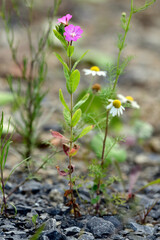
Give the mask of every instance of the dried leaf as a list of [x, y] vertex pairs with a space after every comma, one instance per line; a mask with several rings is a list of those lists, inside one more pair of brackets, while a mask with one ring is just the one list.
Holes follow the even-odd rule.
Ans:
[[57, 170], [59, 174], [59, 175], [64, 176], [70, 175], [69, 174], [69, 172], [66, 172], [62, 170], [60, 170], [59, 166], [56, 166]]

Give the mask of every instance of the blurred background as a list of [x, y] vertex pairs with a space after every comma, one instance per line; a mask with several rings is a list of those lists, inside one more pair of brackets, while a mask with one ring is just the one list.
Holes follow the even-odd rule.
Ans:
[[[134, 14], [131, 23], [131, 28], [127, 37], [127, 46], [123, 54], [124, 57], [128, 55], [133, 55], [134, 59], [129, 64], [124, 74], [120, 77], [118, 85], [119, 87], [118, 93], [126, 95], [132, 95], [141, 107], [139, 114], [139, 118], [151, 124], [157, 136], [160, 132], [160, 64], [160, 1], [157, 1], [155, 4], [144, 11]], [[65, 15], [69, 13], [73, 16], [71, 21], [73, 24], [80, 25], [84, 31], [83, 36], [76, 44], [76, 48], [75, 59], [88, 49], [90, 50], [82, 62], [78, 67], [82, 74], [80, 88], [81, 90], [89, 86], [90, 82], [90, 78], [84, 75], [81, 70], [95, 65], [99, 66], [101, 70], [105, 70], [106, 63], [111, 62], [116, 62], [118, 50], [116, 46], [118, 33], [122, 32], [120, 25], [121, 12], [126, 12], [127, 16], [129, 15], [130, 5], [130, 0], [63, 0], [58, 11], [58, 15], [53, 21], [53, 29], [57, 22], [57, 18]], [[47, 55], [48, 71], [46, 81], [44, 85], [44, 89], [49, 90], [45, 100], [48, 111], [54, 109], [54, 116], [52, 115], [48, 123], [53, 123], [62, 118], [60, 111], [63, 109], [58, 98], [58, 91], [61, 87], [65, 93], [65, 81], [61, 65], [56, 58], [53, 52], [58, 50], [63, 56], [63, 51], [51, 31], [49, 39], [49, 45], [47, 49]], [[21, 60], [24, 55], [29, 55], [28, 40], [26, 36], [26, 31], [24, 26], [28, 24], [28, 12], [26, 5], [27, 1], [19, 0], [18, 5], [20, 12], [21, 22], [13, 10], [11, 0], [6, 0], [7, 10], [11, 12], [11, 27], [14, 32], [15, 43], [18, 47], [18, 56]], [[0, 18], [0, 27], [1, 31], [0, 44], [0, 91], [10, 91], [5, 77], [11, 74], [15, 77], [19, 77], [20, 72], [16, 65], [13, 63], [7, 41], [3, 22]], [[33, 42], [36, 44], [41, 32], [47, 30], [48, 23], [47, 19], [49, 10], [53, 8], [54, 1], [48, 0], [34, 0], [33, 17], [31, 31]], [[142, 5], [146, 2], [143, 0], [135, 0], [134, 3], [137, 7]], [[0, 106], [8, 115], [10, 112], [10, 106]], [[105, 85], [105, 79], [95, 79], [101, 84]], [[2, 0], [0, 0], [0, 6], [2, 6]]]

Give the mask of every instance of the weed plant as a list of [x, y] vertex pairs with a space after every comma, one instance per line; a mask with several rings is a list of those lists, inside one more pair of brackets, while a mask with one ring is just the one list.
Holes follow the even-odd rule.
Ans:
[[[12, 4], [12, 10], [16, 16], [23, 27], [25, 28], [28, 40], [29, 50], [29, 55], [24, 56], [21, 60], [18, 55], [18, 45], [15, 41], [14, 32], [11, 26], [11, 12], [7, 12], [6, 5], [6, 1], [4, 0], [2, 2], [1, 15], [4, 23], [7, 39], [12, 56], [13, 60], [20, 72], [20, 76], [18, 80], [17, 78], [18, 85], [15, 89], [13, 82], [15, 77], [11, 75], [8, 77], [8, 81], [10, 89], [13, 94], [18, 114], [17, 112], [18, 118], [15, 113], [15, 118], [13, 122], [14, 127], [16, 132], [22, 137], [24, 146], [24, 150], [18, 150], [23, 158], [31, 159], [33, 150], [36, 146], [38, 137], [38, 122], [43, 113], [42, 107], [42, 103], [45, 96], [47, 92], [42, 90], [42, 86], [44, 83], [46, 78], [47, 70], [46, 56], [45, 55], [47, 42], [52, 26], [52, 20], [56, 15], [61, 2], [61, 0], [55, 0], [53, 6], [48, 13], [48, 30], [41, 33], [37, 46], [34, 45], [33, 36], [31, 32], [31, 25], [33, 21], [34, 1], [30, 0], [31, 1], [26, 0], [21, 3], [17, 0], [13, 0], [9, 3]], [[24, 20], [20, 9], [20, 4], [24, 7], [28, 14], [28, 22], [24, 24]], [[29, 169], [29, 160], [27, 165]]]
[[[6, 217], [7, 215], [7, 207], [8, 205], [7, 196], [5, 192], [5, 187], [10, 177], [20, 165], [24, 163], [27, 159], [22, 161], [13, 167], [8, 176], [6, 177], [8, 178], [4, 178], [4, 172], [7, 159], [10, 145], [12, 141], [11, 142], [12, 136], [12, 134], [9, 134], [10, 122], [11, 121], [9, 121], [7, 130], [5, 136], [3, 131], [4, 125], [4, 119], [3, 112], [2, 112], [0, 124], [0, 190], [2, 194], [1, 212], [2, 215], [3, 213]], [[12, 203], [12, 206], [16, 209], [14, 205]]]
[[[75, 69], [80, 60], [84, 57], [85, 53], [77, 62], [72, 65], [71, 58], [74, 52], [73, 42], [78, 40], [83, 32], [79, 26], [75, 26], [68, 23], [72, 16], [68, 14], [58, 20], [60, 24], [56, 26], [56, 30], [53, 30], [55, 35], [60, 41], [68, 57], [68, 65], [59, 54], [55, 53], [57, 57], [63, 66], [64, 75], [66, 79], [66, 86], [67, 90], [70, 95], [70, 108], [65, 100], [61, 88], [59, 92], [59, 97], [64, 107], [63, 113], [66, 125], [70, 133], [70, 138], [67, 138], [57, 132], [51, 131], [52, 135], [57, 140], [52, 143], [61, 146], [68, 157], [69, 164], [68, 166], [68, 170], [62, 171], [57, 165], [58, 174], [65, 176], [69, 175], [69, 190], [65, 191], [65, 195], [69, 200], [68, 205], [72, 206], [75, 217], [80, 215], [79, 207], [76, 203], [73, 194], [73, 187], [75, 183], [72, 179], [72, 174], [74, 170], [72, 163], [72, 157], [77, 153], [79, 146], [75, 142], [95, 126], [95, 130], [99, 129], [100, 131], [92, 145], [96, 152], [99, 160], [94, 160], [92, 164], [89, 167], [90, 174], [94, 180], [94, 184], [92, 188], [95, 197], [91, 200], [95, 207], [96, 214], [100, 214], [100, 209], [101, 199], [104, 194], [106, 196], [106, 189], [113, 183], [119, 179], [115, 177], [111, 177], [108, 181], [106, 179], [108, 167], [113, 158], [113, 149], [116, 153], [116, 149], [120, 141], [125, 139], [119, 135], [114, 138], [108, 136], [110, 122], [115, 116], [120, 117], [123, 113], [126, 107], [139, 108], [138, 103], [130, 96], [125, 97], [121, 94], [117, 94], [117, 86], [120, 76], [124, 71], [126, 67], [133, 57], [129, 56], [125, 58], [122, 58], [123, 51], [126, 46], [126, 38], [130, 27], [133, 14], [140, 12], [146, 9], [156, 1], [146, 1], [144, 5], [139, 8], [135, 8], [132, 0], [131, 1], [131, 6], [129, 16], [123, 12], [121, 16], [121, 24], [122, 32], [118, 36], [118, 40], [117, 44], [118, 50], [117, 64], [108, 64], [105, 71], [100, 71], [99, 66], [94, 66], [90, 69], [84, 69], [85, 75], [91, 74], [93, 76], [97, 75], [106, 77], [106, 73], [108, 76], [109, 83], [102, 89], [100, 85], [96, 83], [92, 87], [90, 86], [88, 92], [83, 97], [79, 99], [75, 106], [73, 103], [73, 94], [76, 90], [79, 84], [80, 78], [80, 72], [76, 69]], [[104, 114], [97, 118], [93, 117], [97, 114], [88, 113], [89, 108], [97, 94], [105, 110]], [[115, 161], [115, 165], [117, 169], [125, 191], [125, 187], [118, 161]], [[79, 134], [80, 127], [82, 127], [86, 118], [88, 122], [92, 122], [92, 125], [87, 127]], [[118, 195], [113, 195], [111, 201], [118, 204], [122, 204], [122, 201]], [[89, 97], [89, 92], [93, 91], [91, 99]], [[126, 156], [122, 156], [123, 160], [125, 160]], [[85, 106], [84, 111], [80, 110]]]

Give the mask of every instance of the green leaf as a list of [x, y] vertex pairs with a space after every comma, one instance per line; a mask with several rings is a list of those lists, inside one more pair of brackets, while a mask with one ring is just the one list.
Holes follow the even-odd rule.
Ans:
[[15, 171], [18, 167], [28, 160], [30, 159], [28, 158], [25, 159], [19, 163], [14, 166], [13, 168], [10, 172], [4, 184], [5, 186], [10, 177]]
[[[117, 139], [107, 137], [106, 141], [105, 150], [104, 158], [109, 165], [110, 163], [111, 165], [112, 161], [122, 162], [126, 160], [127, 154], [125, 150], [125, 149], [120, 148], [119, 143], [118, 145]], [[98, 158], [101, 158], [103, 146], [103, 142], [104, 136], [103, 134], [99, 134], [95, 135], [91, 142], [91, 146], [93, 150], [96, 154]]]
[[67, 43], [64, 38], [59, 32], [54, 29], [53, 31], [55, 36], [58, 38], [56, 39], [60, 39], [59, 40], [62, 44], [66, 51], [67, 49]]
[[63, 68], [65, 79], [66, 77], [66, 86], [68, 93], [72, 94], [71, 93], [70, 86], [69, 84], [70, 78], [69, 72], [64, 68]]
[[67, 83], [69, 90], [69, 92], [70, 94], [75, 92], [79, 84], [80, 78], [80, 74], [79, 70], [75, 69], [77, 70], [74, 70], [71, 74], [68, 82]]
[[67, 49], [67, 53], [68, 57], [71, 57], [73, 55], [74, 51], [74, 46], [70, 46], [70, 44]]
[[58, 59], [62, 64], [67, 72], [69, 73], [70, 71], [68, 66], [64, 61], [60, 55], [55, 52], [55, 54]]
[[63, 94], [61, 89], [59, 89], [59, 98], [64, 107], [70, 112], [70, 110], [64, 99]]
[[65, 108], [64, 107], [63, 113], [64, 119], [67, 125], [70, 126], [71, 121], [71, 117], [70, 112], [67, 112], [69, 111]]
[[8, 104], [14, 102], [14, 97], [11, 93], [5, 92], [0, 92], [0, 106]]
[[95, 204], [99, 202], [100, 198], [100, 196], [95, 197], [97, 198], [92, 198], [91, 200], [91, 204]]
[[153, 181], [152, 181], [145, 185], [137, 191], [135, 192], [137, 192], [141, 191], [149, 186], [156, 184], [160, 184], [160, 178], [158, 179], [157, 179]]
[[81, 117], [82, 112], [81, 109], [78, 109], [74, 114], [72, 118], [71, 124], [73, 127], [76, 126], [76, 125], [80, 119]]
[[45, 227], [45, 224], [44, 224], [40, 226], [36, 231], [34, 235], [30, 238], [28, 239], [31, 240], [38, 240]]
[[79, 138], [83, 137], [85, 135], [90, 131], [92, 130], [94, 126], [93, 125], [89, 125], [91, 126], [88, 126], [82, 130], [82, 131], [78, 137]]
[[72, 71], [74, 71], [74, 70], [78, 64], [88, 52], [90, 50], [87, 50], [74, 64], [72, 68]]
[[83, 98], [79, 100], [76, 104], [73, 109], [75, 111], [84, 103], [86, 102], [89, 97], [90, 94], [88, 93], [82, 97]]

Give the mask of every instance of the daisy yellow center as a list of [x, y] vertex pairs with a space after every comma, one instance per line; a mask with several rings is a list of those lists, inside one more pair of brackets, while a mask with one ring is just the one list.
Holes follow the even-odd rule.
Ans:
[[126, 99], [130, 101], [134, 101], [133, 97], [129, 96], [126, 96]]
[[113, 102], [113, 106], [116, 108], [120, 108], [121, 107], [121, 103], [120, 100], [114, 100]]
[[96, 72], [100, 71], [100, 68], [96, 66], [93, 66], [89, 69], [92, 71], [98, 71]]

